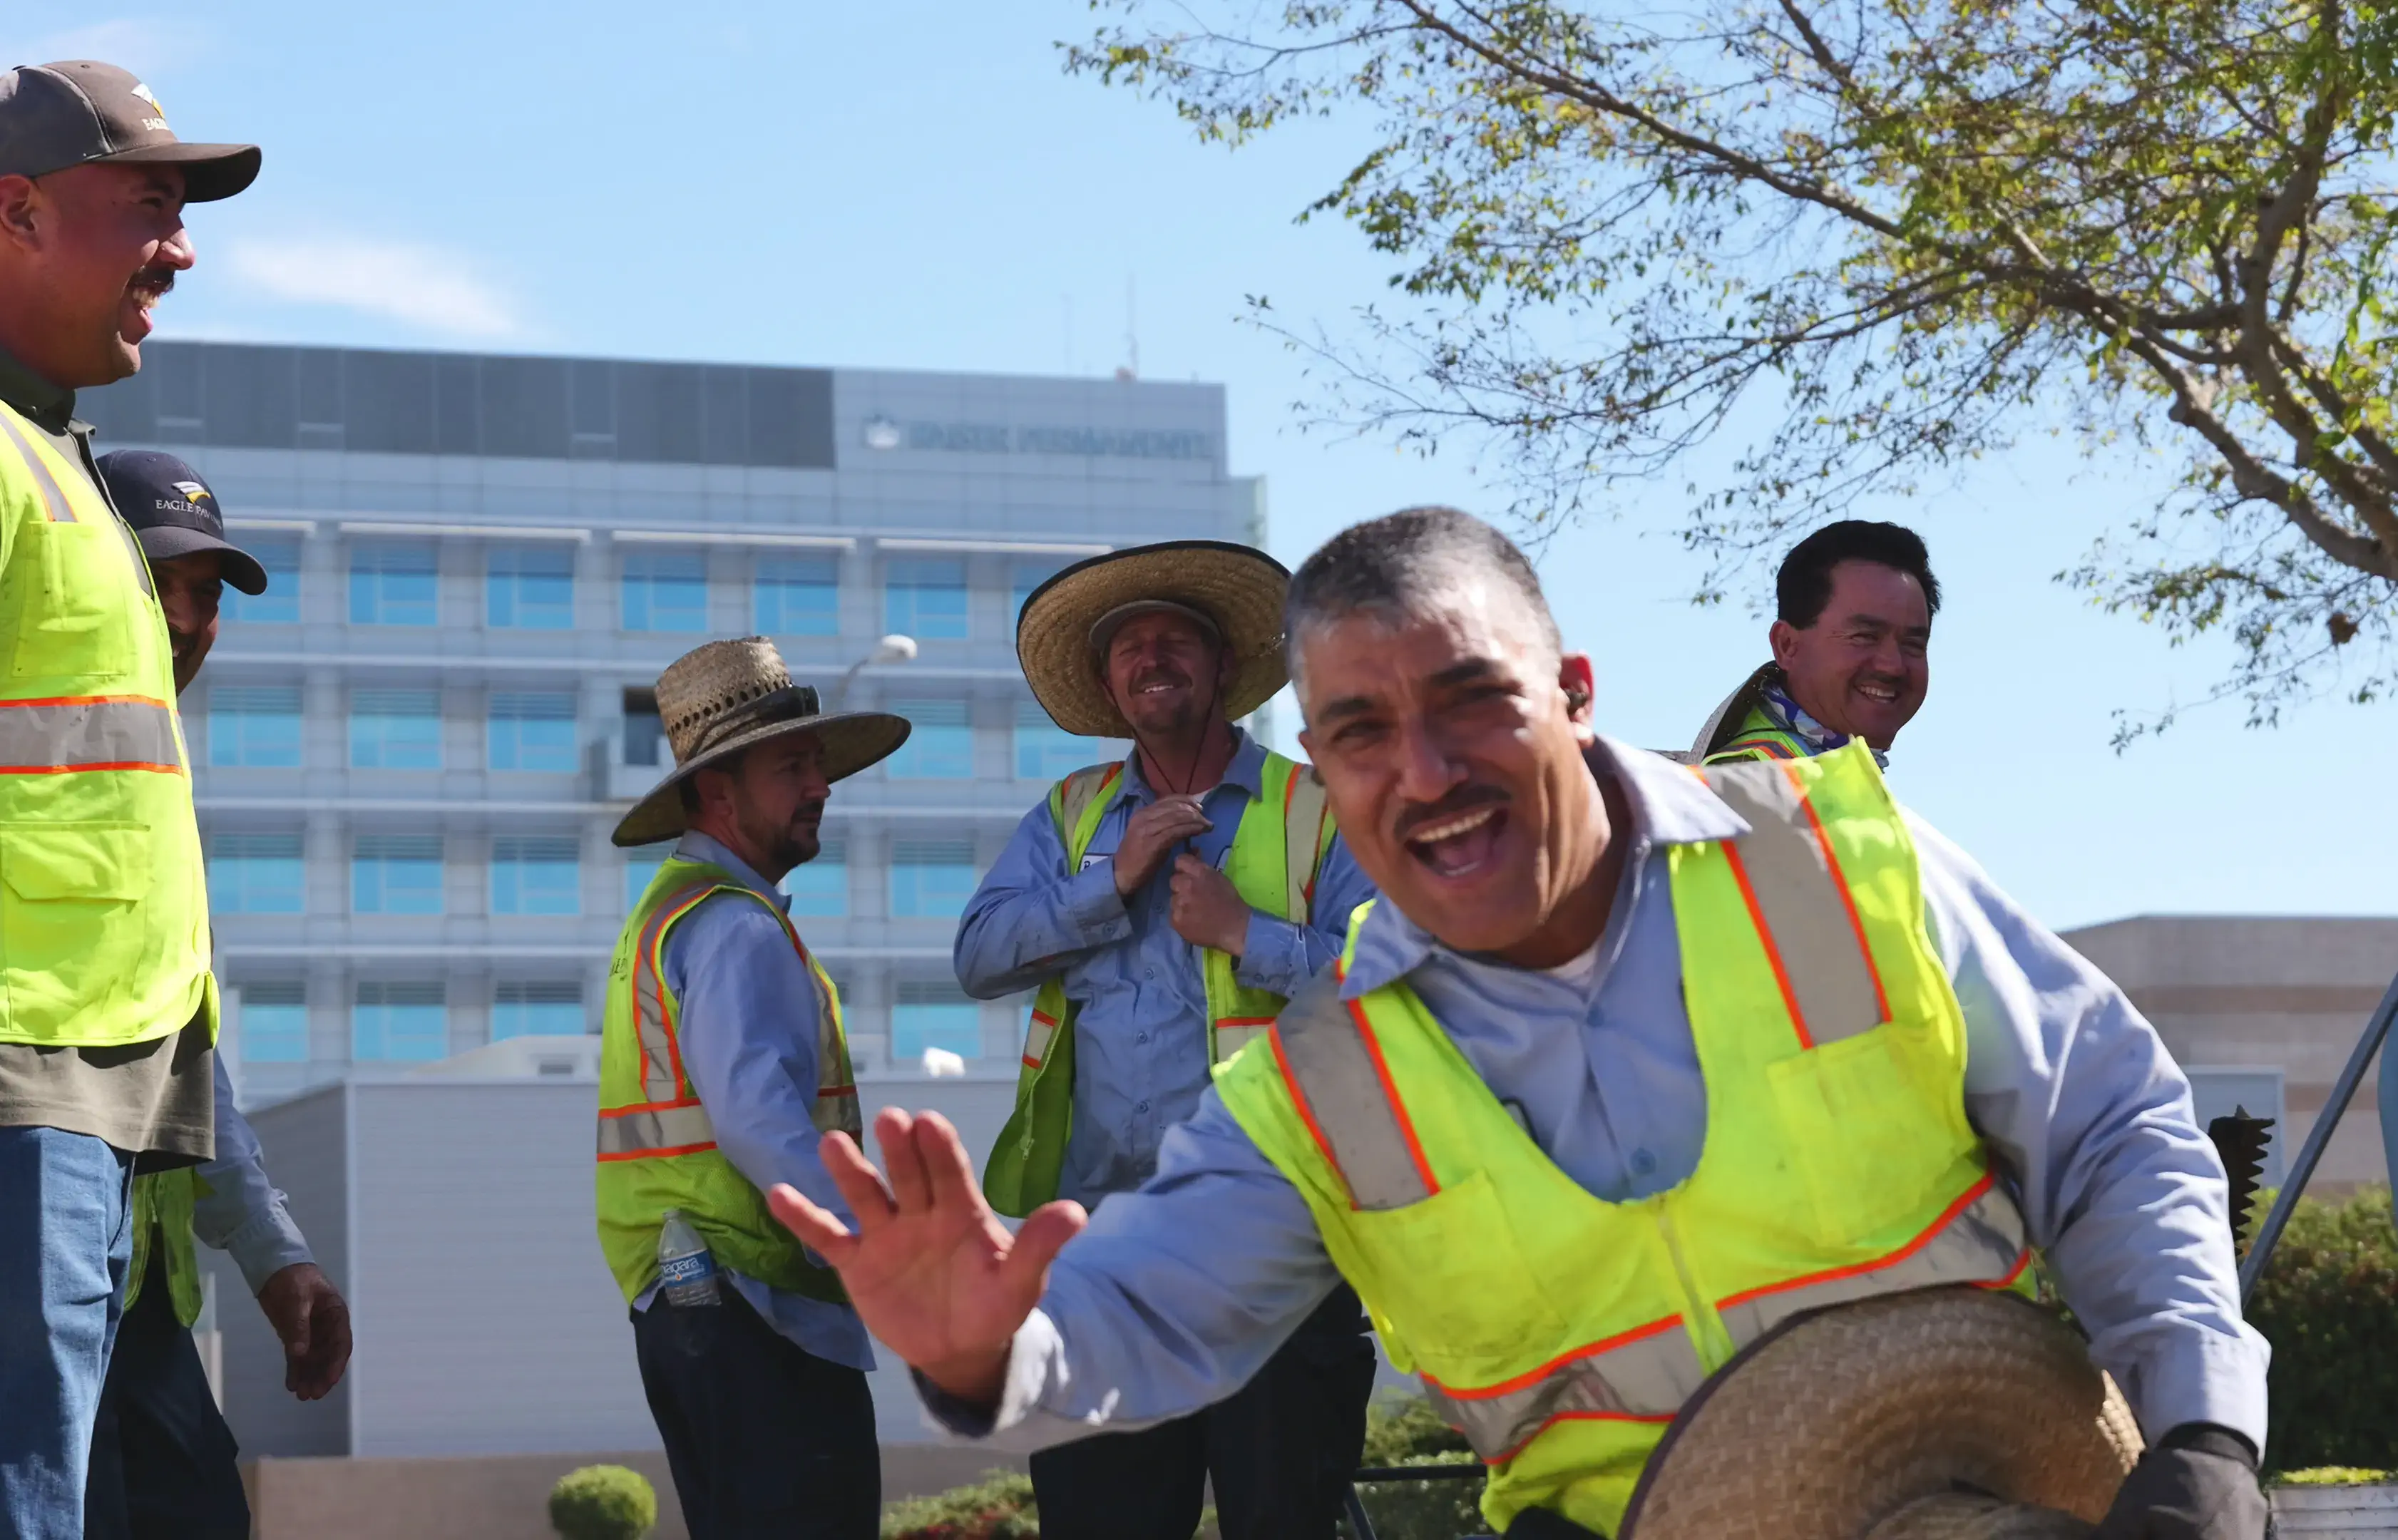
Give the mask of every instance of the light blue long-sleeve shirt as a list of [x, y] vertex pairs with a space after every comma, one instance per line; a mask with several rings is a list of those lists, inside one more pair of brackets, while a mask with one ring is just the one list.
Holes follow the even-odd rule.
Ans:
[[[710, 1121], [720, 1152], [761, 1191], [786, 1182], [846, 1221], [850, 1212], [823, 1168], [813, 1114], [819, 1082], [819, 1030], [828, 1003], [778, 919], [746, 899], [721, 893], [705, 900], [674, 925], [664, 951], [665, 983], [679, 1002], [678, 1042], [685, 1073]], [[866, 1372], [875, 1367], [869, 1337], [854, 1308], [775, 1289], [721, 1265], [722, 1273], [753, 1308], [786, 1338], [818, 1358]], [[790, 899], [715, 839], [695, 830], [681, 837], [676, 854], [720, 866], [787, 914]], [[654, 1284], [635, 1300], [635, 1309], [648, 1309], [656, 1294]]]
[[[2242, 1321], [2221, 1165], [2195, 1118], [2187, 1082], [2150, 1027], [2109, 981], [2016, 906], [1956, 846], [1908, 814], [1920, 862], [1928, 927], [1957, 991], [1968, 1032], [1967, 1111], [2010, 1183], [2068, 1304], [2152, 1439], [2183, 1422], [2218, 1423], [2264, 1445], [2268, 1345]], [[1192, 1120], [1168, 1134], [1156, 1174], [1140, 1191], [1111, 1201], [1059, 1256], [1042, 1304], [1017, 1334], [1001, 1407], [979, 1414], [927, 1389], [927, 1404], [950, 1430], [1017, 1450], [1146, 1426], [1222, 1399], [1248, 1379], [1338, 1279], [1305, 1203], [1211, 1092]], [[1367, 916], [1343, 991], [1349, 998], [1405, 977], [1495, 1094], [1520, 1109], [1532, 1138], [1581, 1186], [1610, 1202], [1637, 1199], [1677, 1185], [1695, 1169], [1705, 1132], [1704, 1087], [1680, 989], [1680, 958], [1666, 873], [1669, 846], [1740, 836], [1747, 825], [1687, 770], [1605, 739], [1590, 754], [1595, 773], [1618, 779], [1631, 809], [1629, 860], [1608, 926], [1593, 953], [1559, 971], [1523, 971], [1450, 952], [1386, 903]]]
[[[954, 946], [954, 966], [964, 991], [979, 998], [1000, 998], [1062, 974], [1065, 992], [1077, 1010], [1071, 1129], [1058, 1194], [1086, 1203], [1137, 1187], [1155, 1170], [1165, 1132], [1194, 1111], [1209, 1083], [1207, 1013], [1199, 946], [1183, 939], [1170, 924], [1172, 857], [1128, 901], [1116, 892], [1113, 860], [1133, 813], [1158, 799], [1142, 776], [1138, 751], [1130, 757], [1078, 871], [1066, 870], [1066, 850], [1045, 800], [1027, 814], [964, 911]], [[1252, 910], [1235, 976], [1241, 984], [1288, 997], [1333, 960], [1345, 938], [1350, 912], [1373, 892], [1336, 836], [1319, 869], [1311, 924], [1287, 921]], [[1244, 810], [1261, 795], [1266, 749], [1235, 728], [1236, 751], [1221, 782], [1201, 799], [1211, 829], [1178, 847], [1221, 869]]]
[[214, 1056], [214, 1158], [197, 1165], [193, 1223], [195, 1237], [210, 1247], [229, 1252], [253, 1295], [283, 1267], [314, 1261], [313, 1252], [288, 1210], [286, 1196], [272, 1185], [263, 1169], [261, 1144], [236, 1103], [223, 1056]]

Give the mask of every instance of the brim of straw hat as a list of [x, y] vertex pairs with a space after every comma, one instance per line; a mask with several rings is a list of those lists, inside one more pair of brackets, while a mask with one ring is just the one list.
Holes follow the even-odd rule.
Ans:
[[687, 821], [679, 788], [694, 772], [759, 743], [797, 733], [814, 733], [823, 744], [823, 770], [828, 782], [836, 783], [881, 761], [902, 745], [912, 730], [905, 717], [883, 713], [859, 712], [771, 719], [740, 731], [680, 764], [630, 809], [611, 837], [617, 847], [637, 847], [678, 837], [686, 831]]
[[1093, 557], [1061, 570], [1029, 596], [1018, 615], [1017, 636], [1019, 663], [1034, 696], [1058, 727], [1075, 735], [1123, 739], [1135, 735], [1099, 681], [1091, 645], [1092, 627], [1111, 611], [1142, 601], [1166, 601], [1199, 610], [1215, 621], [1236, 664], [1223, 702], [1226, 717], [1237, 720], [1262, 706], [1288, 679], [1282, 649], [1283, 608], [1290, 575], [1277, 560], [1252, 547], [1214, 541], [1182, 541], [1148, 545]]
[[[1645, 1468], [1618, 1540], [1712, 1540], [1772, 1534], [1778, 1540], [2057, 1540], [2084, 1533], [2104, 1516], [2142, 1446], [2138, 1430], [2119, 1391], [2089, 1360], [2083, 1340], [2054, 1314], [2009, 1293], [1946, 1287], [1867, 1300], [1800, 1317], [1766, 1335], [1717, 1373], [1684, 1407]], [[1983, 1500], [1958, 1503], [1960, 1491]]]

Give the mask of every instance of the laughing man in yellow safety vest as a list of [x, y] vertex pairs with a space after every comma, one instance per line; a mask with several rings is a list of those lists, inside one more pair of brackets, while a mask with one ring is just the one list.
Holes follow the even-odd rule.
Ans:
[[1448, 509], [1416, 509], [1340, 533], [1293, 578], [1288, 621], [1307, 743], [1354, 850], [1384, 896], [1357, 917], [1339, 968], [1296, 995], [1265, 1042], [1226, 1067], [1140, 1192], [1111, 1198], [1093, 1220], [1066, 1201], [1035, 1212], [1011, 1239], [981, 1206], [949, 1124], [887, 1108], [876, 1120], [889, 1185], [840, 1139], [823, 1156], [856, 1227], [787, 1190], [775, 1212], [839, 1270], [869, 1328], [918, 1370], [929, 1406], [956, 1432], [1015, 1449], [1156, 1426], [1231, 1393], [1343, 1279], [1363, 1297], [1388, 1348], [1491, 1466], [1483, 1512], [1511, 1537], [1614, 1534], [1668, 1424], [1713, 1375], [1799, 1313], [1926, 1286], [2027, 1289], [2034, 1248], [2149, 1440], [2098, 1533], [2107, 1540], [2260, 1540], [2268, 1346], [2242, 1319], [2221, 1163], [2195, 1122], [2186, 1079], [2121, 991], [1999, 891], [1963, 852], [1894, 804], [1865, 749], [1693, 770], [1596, 733], [1591, 659], [1565, 652], [1529, 563], [1490, 527]]
[[[1017, 623], [1018, 655], [1035, 699], [1071, 734], [1137, 741], [1127, 758], [1074, 771], [1029, 813], [966, 909], [954, 952], [966, 992], [984, 999], [1036, 989], [1015, 1111], [990, 1157], [985, 1183], [994, 1207], [1019, 1215], [1060, 1196], [1091, 1207], [1150, 1178], [1168, 1132], [1197, 1106], [1211, 1072], [1259, 1040], [1287, 998], [1331, 963], [1354, 907], [1369, 893], [1333, 829], [1320, 782], [1233, 725], [1284, 685], [1280, 612], [1289, 575], [1262, 551], [1214, 542], [1177, 542], [1114, 553], [1067, 568], [1027, 598]], [[1036, 1453], [1031, 1465], [1045, 1540], [1188, 1540], [1210, 1475], [1225, 1540], [1328, 1540], [1360, 1450], [1374, 1359], [1356, 1297], [1341, 1287], [1313, 1306], [1287, 1350], [1261, 1359], [1225, 1404], [1152, 1426], [1134, 1438], [1101, 1438]]]
[[1804, 757], [1863, 740], [1882, 765], [1898, 733], [1920, 709], [1929, 688], [1929, 640], [1942, 595], [1921, 538], [1906, 527], [1885, 522], [1842, 520], [1815, 530], [1793, 547], [1776, 573], [1777, 614], [1767, 635], [1773, 659], [1758, 669], [1708, 717], [1692, 746], [1692, 758], [1708, 763]]

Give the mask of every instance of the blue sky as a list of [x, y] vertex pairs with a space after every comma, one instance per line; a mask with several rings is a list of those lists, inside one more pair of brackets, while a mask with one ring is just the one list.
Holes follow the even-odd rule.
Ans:
[[[264, 177], [248, 195], [193, 213], [202, 264], [167, 302], [165, 335], [989, 371], [1105, 373], [1128, 360], [1133, 331], [1144, 377], [1222, 382], [1230, 391], [1233, 469], [1268, 477], [1275, 553], [1293, 563], [1334, 528], [1412, 502], [1500, 505], [1463, 445], [1427, 463], [1381, 443], [1300, 432], [1290, 404], [1308, 389], [1294, 357], [1236, 319], [1246, 294], [1266, 294], [1287, 317], [1333, 326], [1381, 293], [1389, 267], [1349, 228], [1292, 218], [1346, 167], [1356, 127], [1314, 124], [1235, 154], [1195, 144], [1165, 109], [1060, 74], [1055, 45], [1093, 26], [1079, 0], [879, 0], [873, 5], [454, 3], [359, 7], [261, 1], [113, 16], [64, 32], [0, 20], [9, 61], [102, 56], [143, 73], [184, 138], [253, 139], [266, 147]], [[2217, 647], [2181, 649], [2051, 583], [2096, 533], [2138, 512], [2159, 469], [2129, 458], [2087, 465], [2045, 440], [1977, 466], [1962, 484], [1878, 511], [1923, 529], [1951, 598], [1934, 637], [1933, 695], [1893, 765], [1899, 793], [1980, 857], [2001, 882], [2058, 927], [2146, 912], [2391, 913], [2398, 823], [2362, 790], [2398, 750], [2398, 710], [2322, 702], [2251, 732], [2235, 705], [2193, 713], [2162, 740], [2113, 754], [2109, 714], [2196, 701], [2223, 668]], [[1743, 604], [1699, 611], [1685, 601], [1698, 570], [1672, 541], [1680, 482], [1658, 486], [1646, 514], [1556, 540], [1542, 564], [1569, 640], [1596, 655], [1603, 726], [1641, 743], [1676, 745], [1762, 651], [1762, 620]]]

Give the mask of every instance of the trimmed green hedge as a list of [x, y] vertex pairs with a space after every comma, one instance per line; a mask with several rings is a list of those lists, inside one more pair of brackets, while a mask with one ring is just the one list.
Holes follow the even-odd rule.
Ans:
[[[1477, 1507], [1485, 1482], [1481, 1479], [1378, 1482], [1361, 1488], [1361, 1499], [1379, 1540], [1449, 1540], [1488, 1532]], [[1425, 1401], [1413, 1396], [1387, 1399], [1369, 1408], [1363, 1463], [1370, 1467], [1462, 1464], [1473, 1458], [1463, 1436], [1441, 1423]], [[1344, 1520], [1340, 1533], [1350, 1533]]]
[[1037, 1540], [1040, 1530], [1029, 1476], [993, 1469], [980, 1482], [933, 1496], [893, 1504], [884, 1512], [880, 1530], [881, 1540]]
[[[2391, 1190], [2370, 1185], [2344, 1203], [2301, 1199], [2246, 1309], [2247, 1319], [2272, 1344], [2268, 1466], [2279, 1471], [2341, 1466], [2377, 1470], [2398, 1466], [2398, 1229], [2393, 1229]], [[2260, 1215], [2270, 1195], [2259, 1195]]]
[[548, 1498], [548, 1515], [552, 1528], [566, 1540], [643, 1540], [656, 1523], [657, 1505], [653, 1489], [640, 1474], [621, 1466], [581, 1466], [559, 1479]]

